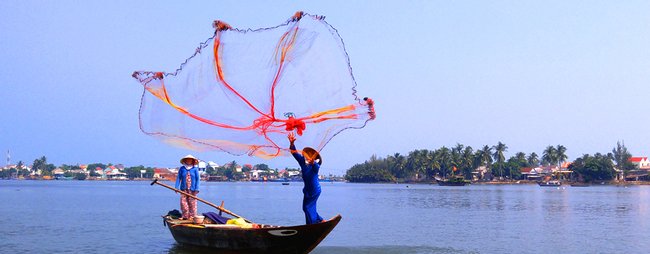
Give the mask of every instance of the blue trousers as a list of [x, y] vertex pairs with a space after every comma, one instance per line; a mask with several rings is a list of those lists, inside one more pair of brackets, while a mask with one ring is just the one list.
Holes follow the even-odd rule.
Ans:
[[316, 208], [317, 201], [320, 195], [320, 191], [316, 193], [304, 193], [303, 202], [303, 210], [305, 214], [306, 222], [306, 224], [314, 224], [323, 221], [323, 218], [317, 213]]

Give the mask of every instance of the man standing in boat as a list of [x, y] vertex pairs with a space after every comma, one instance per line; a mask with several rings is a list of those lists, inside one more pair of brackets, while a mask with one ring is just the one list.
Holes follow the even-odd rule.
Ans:
[[290, 151], [301, 167], [301, 172], [304, 184], [303, 193], [303, 203], [302, 207], [305, 214], [306, 224], [314, 224], [323, 221], [323, 218], [316, 212], [316, 204], [321, 192], [321, 188], [318, 179], [318, 174], [320, 166], [322, 163], [321, 155], [314, 149], [309, 147], [305, 147], [302, 152], [302, 154], [297, 151], [294, 143], [296, 139], [292, 131], [288, 136], [290, 144]]
[[[198, 169], [196, 165], [198, 165], [198, 159], [197, 159], [191, 155], [187, 155], [180, 160], [182, 165], [179, 169], [175, 184], [175, 188], [186, 192], [195, 196], [199, 194], [199, 187], [200, 177]], [[180, 205], [181, 205], [182, 219], [191, 219], [197, 214], [197, 200], [186, 195], [181, 194]]]

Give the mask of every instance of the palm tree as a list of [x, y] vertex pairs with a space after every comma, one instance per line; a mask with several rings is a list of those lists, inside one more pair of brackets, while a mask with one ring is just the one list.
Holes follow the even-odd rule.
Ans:
[[428, 174], [428, 176], [435, 176], [435, 175], [440, 173], [441, 172], [441, 168], [442, 166], [439, 157], [439, 150], [433, 150], [435, 151], [430, 151], [430, 155], [431, 160], [429, 161], [430, 171]]
[[386, 159], [389, 161], [389, 169], [395, 176], [399, 178], [403, 178], [405, 174], [405, 172], [406, 160], [404, 156], [399, 153], [396, 153], [392, 156], [388, 156], [390, 157]]
[[552, 165], [556, 164], [557, 160], [557, 151], [555, 147], [549, 145], [543, 152], [542, 159], [542, 163], [545, 165]]
[[441, 176], [446, 179], [448, 171], [451, 169], [453, 161], [452, 162], [452, 157], [450, 149], [444, 146], [438, 150], [438, 158], [437, 158], [439, 162], [441, 171]]
[[[457, 143], [457, 144], [453, 149], [452, 147], [451, 153], [452, 167], [456, 167], [456, 169], [461, 168], [462, 160], [462, 154], [464, 147], [464, 145]], [[456, 174], [455, 173], [452, 169], [452, 175]]]
[[507, 168], [509, 169], [508, 172], [510, 176], [510, 179], [514, 179], [512, 177], [512, 175], [513, 170], [520, 170], [521, 167], [525, 167], [527, 166], [527, 162], [526, 155], [524, 152], [518, 152], [512, 158], [516, 163], [516, 167], [510, 166]]
[[430, 167], [432, 159], [432, 152], [427, 149], [421, 149], [419, 157], [420, 157], [418, 161], [419, 161], [418, 176], [424, 176], [425, 178], [428, 176], [428, 172], [430, 172]]
[[480, 149], [478, 150], [476, 150], [473, 155], [472, 168], [474, 169], [478, 169], [482, 164], [481, 158], [482, 156], [482, 150]]
[[485, 145], [482, 149], [477, 150], [474, 157], [474, 167], [477, 168], [481, 166], [485, 166], [488, 170], [491, 168], [492, 158], [491, 154], [492, 150], [489, 146]]
[[556, 157], [558, 165], [558, 169], [562, 168], [561, 167], [561, 164], [565, 162], [568, 158], [567, 154], [566, 156], [566, 152], [567, 148], [562, 145], [557, 145], [556, 152]]
[[429, 151], [425, 149], [420, 150], [415, 150], [409, 153], [407, 160], [407, 171], [408, 171], [407, 175], [410, 177], [415, 176], [417, 179], [421, 175], [427, 171], [427, 165], [429, 165]]
[[528, 166], [533, 167], [535, 167], [539, 165], [539, 160], [538, 155], [534, 152], [533, 152], [527, 157]]
[[482, 165], [485, 165], [489, 168], [491, 168], [492, 161], [493, 163], [491, 152], [492, 154], [492, 148], [486, 145], [482, 148], [481, 153], [481, 159]]
[[504, 152], [506, 152], [508, 147], [506, 145], [499, 141], [497, 145], [493, 146], [494, 151], [493, 156], [495, 161], [499, 164], [499, 169], [500, 175], [502, 178], [503, 174], [503, 163], [505, 160]]
[[516, 156], [514, 156], [518, 163], [525, 162], [527, 162], [526, 155], [524, 152], [519, 152], [514, 155]]
[[463, 151], [461, 157], [461, 169], [463, 173], [465, 179], [471, 179], [472, 169], [473, 171], [472, 165], [473, 167], [474, 156], [473, 149], [471, 146], [467, 146]]
[[[40, 157], [42, 158], [36, 159], [35, 159], [32, 165], [32, 171], [34, 171], [36, 173], [46, 174], [45, 173], [47, 166], [47, 158], [44, 156]], [[39, 171], [40, 169], [40, 173]]]

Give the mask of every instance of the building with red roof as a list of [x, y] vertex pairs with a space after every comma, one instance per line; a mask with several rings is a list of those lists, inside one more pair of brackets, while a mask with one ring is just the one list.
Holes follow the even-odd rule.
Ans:
[[169, 169], [165, 168], [155, 168], [153, 177], [155, 178], [168, 180], [173, 181], [175, 181], [177, 173], [178, 172], [174, 172]]
[[640, 169], [650, 170], [650, 161], [648, 161], [648, 157], [632, 157], [628, 160], [631, 162], [636, 165]]

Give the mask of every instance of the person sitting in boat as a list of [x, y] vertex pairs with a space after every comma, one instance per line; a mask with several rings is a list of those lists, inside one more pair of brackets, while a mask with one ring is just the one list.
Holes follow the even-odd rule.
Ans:
[[[199, 188], [200, 178], [198, 168], [197, 166], [199, 161], [191, 155], [187, 155], [180, 160], [182, 165], [179, 169], [175, 184], [175, 188], [186, 192], [195, 196], [199, 194]], [[192, 219], [197, 213], [197, 200], [187, 195], [181, 194], [180, 203], [182, 215], [182, 219]]]
[[304, 194], [302, 207], [305, 214], [306, 224], [314, 224], [323, 221], [323, 218], [317, 213], [316, 208], [317, 201], [321, 193], [321, 188], [318, 179], [318, 174], [320, 166], [322, 163], [322, 159], [319, 153], [314, 149], [309, 147], [305, 147], [302, 152], [302, 154], [298, 152], [294, 144], [296, 139], [292, 131], [288, 136], [290, 144], [290, 151], [301, 167], [301, 172], [304, 184], [303, 193]]

